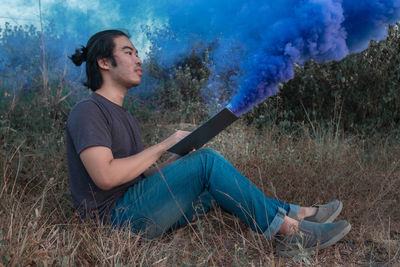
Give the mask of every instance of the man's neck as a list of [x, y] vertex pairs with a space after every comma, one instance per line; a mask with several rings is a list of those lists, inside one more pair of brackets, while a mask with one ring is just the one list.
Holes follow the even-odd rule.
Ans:
[[96, 91], [96, 92], [109, 100], [114, 103], [120, 106], [124, 105], [123, 104], [124, 98], [127, 93], [127, 89], [120, 88], [114, 87], [103, 86], [97, 90]]

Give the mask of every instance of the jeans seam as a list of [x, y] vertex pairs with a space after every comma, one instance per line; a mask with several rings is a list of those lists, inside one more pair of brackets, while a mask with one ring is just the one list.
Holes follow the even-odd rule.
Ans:
[[269, 223], [265, 232], [264, 230], [264, 235], [265, 235], [267, 239], [271, 239], [274, 235], [276, 235], [280, 228], [283, 223], [285, 215], [286, 217], [286, 212], [284, 209], [279, 207], [277, 212], [274, 218], [270, 224]]
[[287, 214], [288, 217], [296, 219], [300, 209], [300, 206], [292, 204], [289, 204], [289, 212]]

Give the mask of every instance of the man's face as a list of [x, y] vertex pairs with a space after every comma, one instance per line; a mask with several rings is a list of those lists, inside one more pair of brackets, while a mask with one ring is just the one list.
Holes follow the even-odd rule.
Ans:
[[113, 80], [120, 85], [128, 89], [132, 87], [140, 85], [141, 81], [142, 73], [141, 61], [138, 56], [138, 52], [131, 42], [126, 36], [120, 36], [114, 39], [114, 43], [115, 45], [113, 53], [116, 62], [116, 66], [111, 66], [110, 70], [110, 74]]

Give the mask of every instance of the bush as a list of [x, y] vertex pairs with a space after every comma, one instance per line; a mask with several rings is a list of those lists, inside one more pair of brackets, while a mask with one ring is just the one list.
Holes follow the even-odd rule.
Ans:
[[[156, 109], [162, 114], [168, 113], [168, 116], [162, 116], [168, 122], [186, 122], [197, 123], [203, 120], [208, 116], [207, 111], [207, 99], [202, 93], [201, 89], [205, 86], [210, 73], [207, 67], [207, 58], [208, 52], [205, 51], [199, 54], [194, 53], [178, 62], [174, 66], [167, 68], [161, 67], [155, 58], [150, 59], [144, 67], [148, 72], [148, 74], [153, 80], [152, 84], [158, 87], [153, 93], [156, 97]], [[147, 96], [146, 99], [152, 98]]]
[[303, 123], [319, 123], [323, 125], [328, 125], [348, 131], [370, 134], [377, 132], [385, 132], [398, 128], [400, 117], [400, 38], [399, 25], [389, 28], [389, 34], [386, 40], [378, 43], [372, 42], [367, 50], [358, 54], [353, 54], [338, 62], [330, 62], [319, 64], [313, 61], [308, 62], [303, 66], [296, 66], [294, 78], [282, 86], [278, 95], [264, 102], [246, 115], [247, 121], [261, 127], [269, 125], [272, 117], [268, 115], [273, 113], [275, 117], [273, 122], [284, 127], [294, 128]]

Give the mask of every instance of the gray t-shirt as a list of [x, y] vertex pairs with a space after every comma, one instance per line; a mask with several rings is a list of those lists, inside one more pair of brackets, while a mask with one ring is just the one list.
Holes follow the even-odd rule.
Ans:
[[128, 182], [117, 187], [107, 190], [103, 190], [97, 187], [91, 179], [82, 162], [79, 155], [84, 149], [93, 146], [104, 146], [110, 148], [113, 154], [114, 158], [122, 158], [130, 156], [143, 151], [143, 145], [137, 122], [124, 108], [110, 101], [97, 93], [92, 93], [89, 97], [76, 104], [70, 113], [67, 122], [66, 132], [67, 154], [70, 188], [75, 207], [80, 213], [83, 218], [91, 217], [99, 219], [104, 222], [108, 221], [109, 215], [111, 210], [129, 187], [139, 182], [144, 178], [143, 174]]

